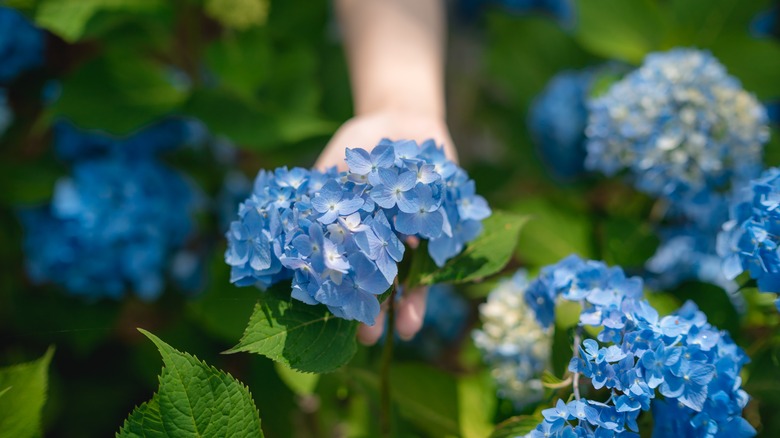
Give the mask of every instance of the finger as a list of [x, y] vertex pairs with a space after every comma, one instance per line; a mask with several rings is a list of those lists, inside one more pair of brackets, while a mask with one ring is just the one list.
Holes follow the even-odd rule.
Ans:
[[413, 338], [420, 330], [423, 324], [426, 307], [426, 301], [428, 292], [428, 288], [418, 288], [410, 291], [410, 293], [404, 296], [397, 305], [397, 315], [395, 324], [397, 332], [400, 338], [407, 341]]
[[370, 346], [376, 344], [376, 343], [382, 335], [384, 331], [385, 325], [386, 310], [382, 309], [377, 317], [373, 326], [366, 325], [361, 323], [358, 328], [358, 333], [357, 338], [363, 345]]

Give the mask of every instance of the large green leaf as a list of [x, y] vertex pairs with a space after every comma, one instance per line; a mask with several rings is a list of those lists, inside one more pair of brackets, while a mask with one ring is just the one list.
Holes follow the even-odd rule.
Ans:
[[312, 137], [332, 134], [338, 126], [317, 116], [301, 113], [290, 113], [282, 111], [274, 111], [264, 107], [255, 101], [235, 96], [226, 90], [204, 90], [196, 91], [184, 109], [186, 113], [202, 120], [212, 132], [224, 135], [242, 146], [254, 149], [267, 149], [283, 147], [288, 143], [304, 140]]
[[650, 0], [636, 0], [632, 1], [618, 0], [580, 0], [576, 2], [577, 18], [577, 26], [575, 35], [582, 45], [598, 55], [608, 58], [623, 60], [628, 62], [639, 63], [647, 52], [660, 49], [663, 37], [668, 23], [663, 18], [657, 3]]
[[69, 42], [74, 42], [81, 38], [90, 19], [97, 13], [101, 11], [153, 11], [166, 3], [160, 0], [41, 0], [38, 6], [35, 19], [37, 25], [52, 32]]
[[187, 353], [179, 352], [149, 332], [138, 329], [156, 344], [163, 359], [164, 365], [160, 379], [159, 391], [150, 401], [138, 407], [128, 418], [117, 437], [263, 437], [258, 413], [249, 390], [242, 384], [229, 375], [208, 365]]
[[62, 96], [54, 105], [52, 109], [55, 116], [63, 116], [82, 128], [101, 129], [114, 134], [125, 135], [176, 109], [186, 100], [186, 93], [176, 88], [166, 75], [164, 66], [152, 60], [141, 57], [134, 50], [116, 50], [95, 59], [82, 66], [63, 81]]
[[357, 323], [336, 317], [322, 305], [312, 306], [290, 298], [283, 298], [271, 291], [262, 295], [254, 310], [244, 334], [238, 344], [227, 353], [246, 352], [260, 354], [282, 363], [296, 370], [311, 373], [321, 373], [333, 371], [347, 363], [355, 353]]
[[492, 215], [483, 221], [483, 231], [474, 241], [470, 242], [460, 254], [449, 260], [443, 267], [438, 268], [422, 247], [415, 254], [409, 278], [407, 282], [409, 286], [424, 285], [430, 285], [440, 283], [461, 283], [479, 280], [496, 273], [503, 269], [510, 260], [517, 244], [520, 231], [527, 221], [527, 217], [501, 211], [493, 211]]
[[490, 438], [514, 438], [520, 436], [524, 436], [533, 431], [536, 427], [543, 419], [536, 416], [515, 416], [517, 417], [512, 417], [497, 425]]
[[520, 237], [518, 247], [518, 255], [522, 261], [535, 266], [543, 266], [554, 263], [575, 252], [586, 259], [592, 257], [592, 225], [590, 220], [585, 214], [542, 198], [528, 198], [517, 204], [512, 210], [518, 213], [528, 215], [529, 221]]
[[42, 358], [32, 362], [7, 367], [0, 369], [0, 438], [22, 438], [38, 436], [42, 436], [41, 423], [41, 412], [46, 400], [46, 394], [48, 382], [48, 368], [54, 352], [53, 348], [49, 348]]

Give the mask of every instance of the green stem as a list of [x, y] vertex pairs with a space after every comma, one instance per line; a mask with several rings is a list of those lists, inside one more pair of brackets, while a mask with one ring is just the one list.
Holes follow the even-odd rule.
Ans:
[[380, 421], [381, 433], [383, 437], [391, 437], [391, 405], [390, 382], [390, 367], [393, 353], [394, 341], [395, 305], [394, 306], [395, 297], [398, 285], [396, 282], [390, 295], [387, 299], [388, 304], [387, 317], [387, 330], [385, 336], [385, 342], [381, 357], [380, 370]]

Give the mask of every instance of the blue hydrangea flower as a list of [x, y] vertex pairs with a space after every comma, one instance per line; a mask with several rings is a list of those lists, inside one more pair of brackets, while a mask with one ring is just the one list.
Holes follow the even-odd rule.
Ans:
[[238, 218], [231, 226], [225, 260], [231, 267], [231, 281], [239, 285], [255, 285], [266, 287], [285, 279], [292, 279], [292, 297], [308, 304], [324, 304], [337, 316], [372, 324], [380, 310], [377, 296], [386, 291], [394, 281], [404, 252], [402, 241], [407, 235], [429, 239], [429, 253], [440, 267], [481, 231], [481, 221], [491, 213], [484, 199], [475, 193], [474, 185], [464, 172], [445, 157], [443, 151], [431, 141], [419, 145], [415, 142], [382, 140], [370, 153], [361, 149], [348, 149], [346, 153], [347, 172], [279, 168], [272, 172], [261, 171], [256, 178], [252, 194], [239, 207]]
[[13, 121], [14, 117], [13, 112], [9, 105], [6, 89], [0, 88], [0, 137], [2, 137], [7, 129]]
[[744, 271], [749, 271], [751, 278], [757, 279], [759, 291], [780, 293], [780, 256], [778, 256], [778, 245], [780, 238], [780, 168], [770, 168], [759, 177], [735, 193], [730, 208], [729, 220], [723, 224], [723, 228], [717, 238], [717, 252], [723, 259], [723, 270], [727, 278], [734, 279]]
[[[193, 229], [192, 215], [198, 200], [194, 187], [178, 174], [150, 157], [133, 159], [121, 154], [108, 154], [101, 157], [93, 156], [74, 162], [71, 175], [57, 180], [51, 204], [22, 212], [22, 218], [26, 236], [24, 244], [27, 269], [31, 279], [37, 283], [56, 283], [73, 294], [95, 298], [106, 297], [119, 298], [128, 290], [145, 299], [153, 299], [162, 292], [171, 257], [177, 254]], [[97, 134], [69, 132], [95, 144], [107, 144], [115, 139], [103, 139]], [[173, 273], [191, 274], [183, 259]], [[87, 146], [74, 146], [73, 150], [90, 150]]]
[[487, 302], [481, 305], [479, 310], [482, 323], [482, 328], [472, 333], [475, 344], [482, 354], [498, 387], [500, 396], [512, 401], [518, 410], [526, 405], [540, 400], [543, 394], [543, 388], [540, 378], [542, 373], [548, 366], [551, 352], [552, 336], [551, 330], [543, 329], [537, 322], [534, 314], [525, 302], [528, 280], [526, 272], [522, 270], [509, 279], [502, 280], [494, 290], [489, 294]]
[[[594, 387], [608, 389], [610, 396], [606, 402], [587, 400], [576, 394], [575, 399], [567, 403], [559, 400], [556, 407], [543, 411], [544, 421], [529, 436], [541, 436], [545, 433], [560, 434], [568, 428], [584, 430], [579, 436], [638, 436], [637, 418], [640, 412], [652, 410], [655, 416], [656, 431], [665, 431], [660, 436], [711, 436], [728, 431], [738, 437], [753, 437], [757, 432], [740, 416], [750, 397], [741, 387], [740, 370], [749, 359], [724, 330], [720, 331], [708, 323], [705, 315], [690, 301], [671, 315], [663, 317], [642, 297], [642, 281], [638, 278], [628, 278], [619, 267], [607, 267], [603, 262], [585, 261], [571, 255], [557, 264], [543, 268], [539, 277], [530, 284], [525, 299], [543, 326], [551, 324], [548, 302], [560, 299], [579, 302], [582, 307], [579, 326], [590, 326], [599, 331], [595, 339], [584, 339], [569, 364], [569, 371], [589, 379]], [[675, 419], [669, 424], [657, 424], [673, 414]]]
[[584, 171], [585, 148], [584, 147], [585, 131], [588, 115], [585, 103], [590, 89], [592, 73], [589, 69], [584, 71], [565, 71], [553, 77], [542, 92], [534, 101], [531, 107], [528, 123], [530, 132], [538, 150], [548, 168], [559, 178], [570, 178], [576, 176]]
[[408, 344], [426, 358], [433, 359], [439, 356], [458, 341], [464, 333], [470, 312], [469, 302], [450, 285], [446, 284], [438, 284], [430, 287], [427, 294], [425, 315], [422, 328]]
[[14, 9], [0, 6], [0, 83], [8, 83], [15, 79], [22, 72], [42, 65], [44, 58], [45, 40], [43, 32], [34, 26], [22, 15]]
[[723, 192], [760, 174], [763, 145], [768, 139], [767, 116], [765, 110], [752, 95], [743, 90], [738, 80], [728, 75], [724, 67], [707, 52], [688, 49], [676, 49], [668, 52], [649, 54], [641, 67], [611, 86], [607, 93], [588, 102], [589, 118], [586, 130], [586, 168], [612, 175], [627, 169], [639, 190], [651, 195], [684, 202], [702, 192]]

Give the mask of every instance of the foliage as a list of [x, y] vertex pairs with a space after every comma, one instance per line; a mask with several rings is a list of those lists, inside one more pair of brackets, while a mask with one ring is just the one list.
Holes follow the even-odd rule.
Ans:
[[42, 436], [42, 411], [47, 398], [49, 366], [54, 352], [54, 348], [49, 348], [42, 358], [31, 362], [0, 368], [0, 437], [16, 437], [21, 438]]

